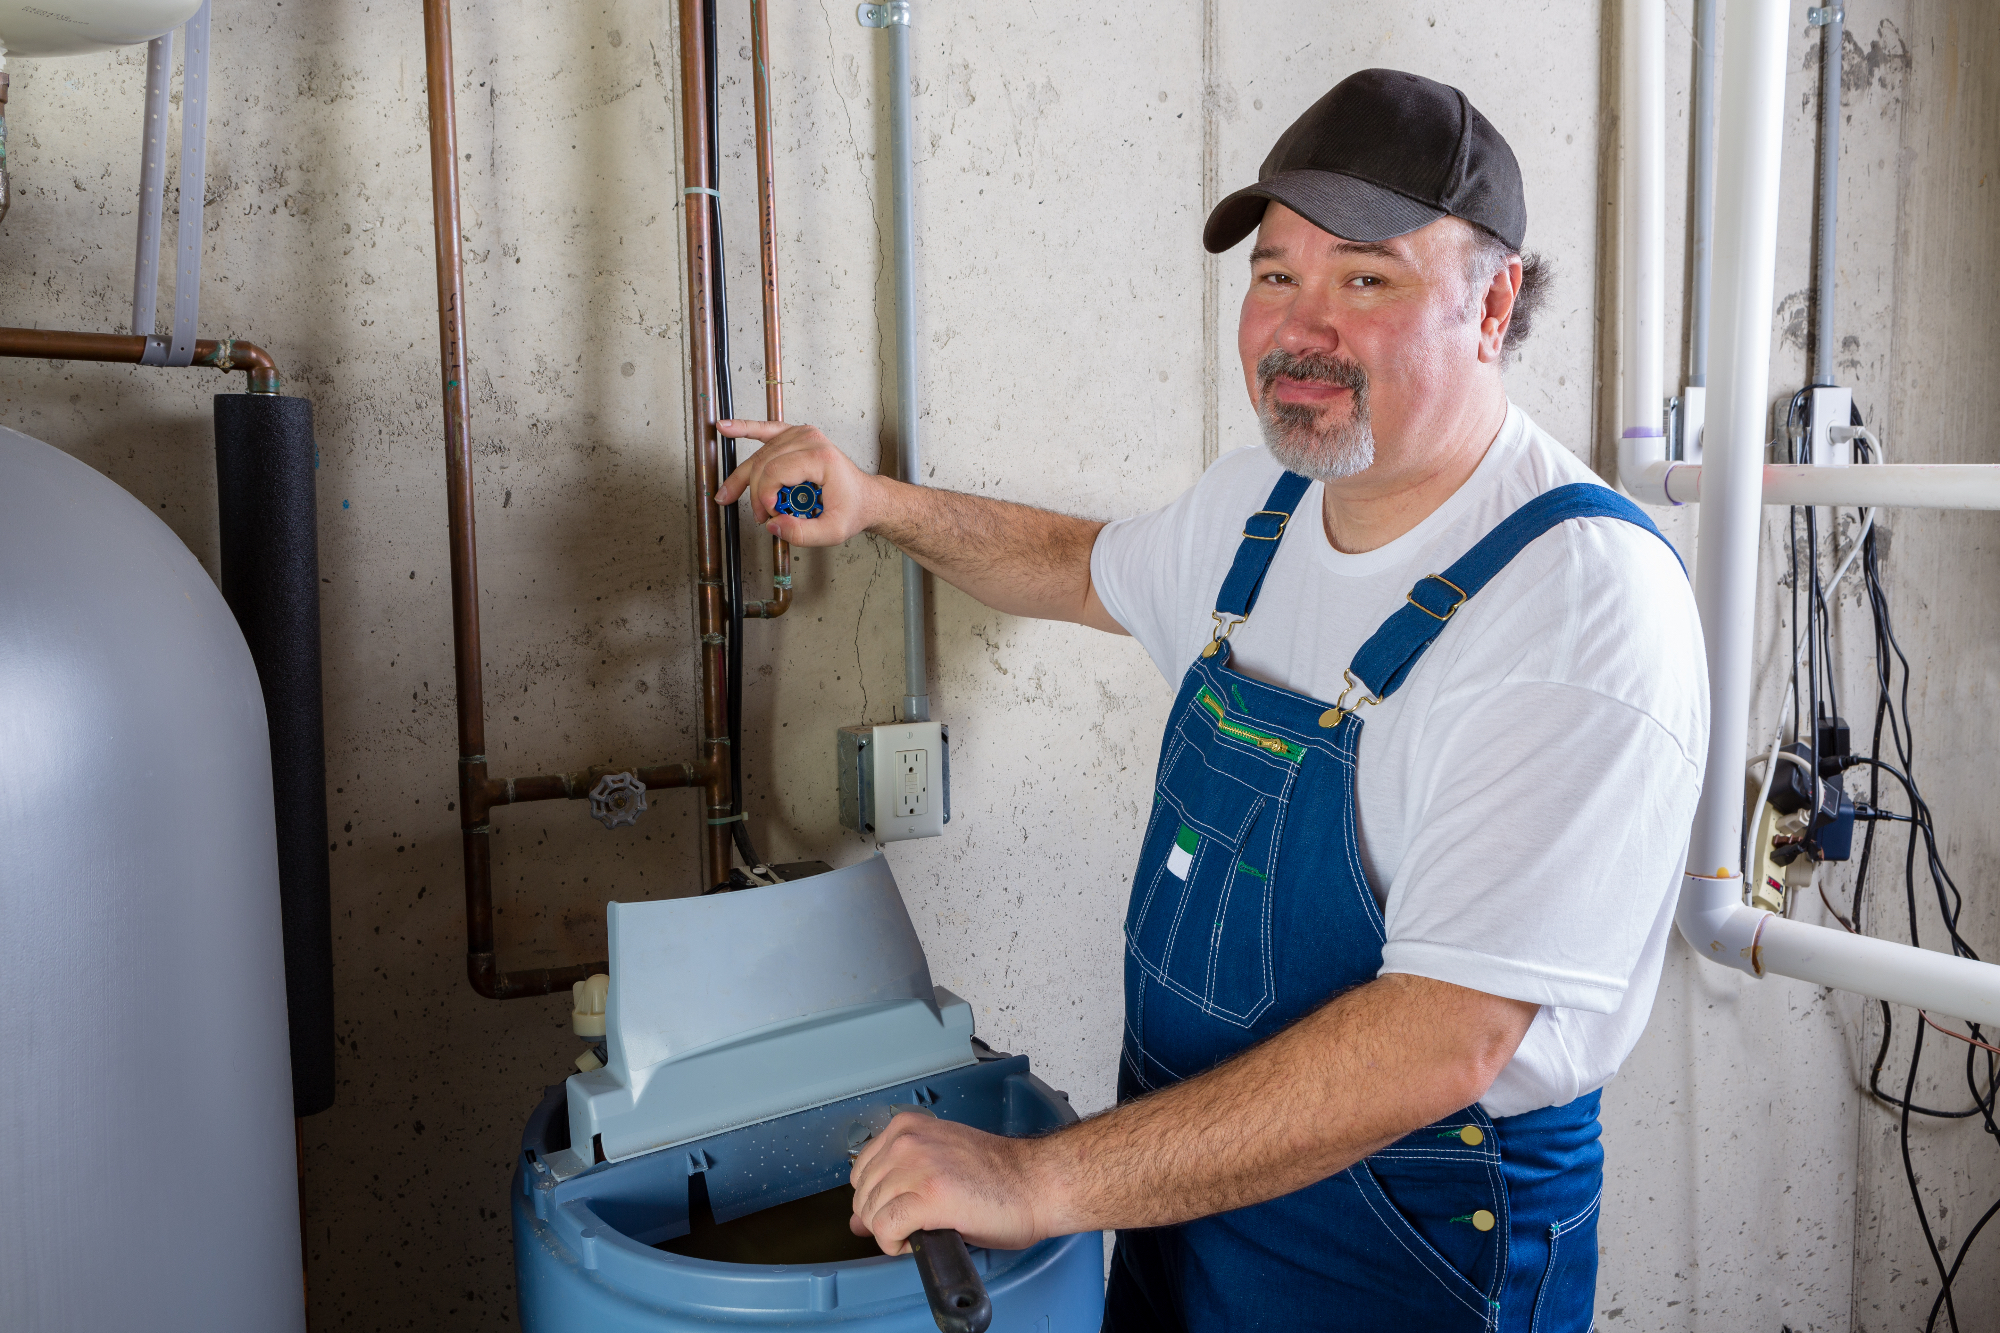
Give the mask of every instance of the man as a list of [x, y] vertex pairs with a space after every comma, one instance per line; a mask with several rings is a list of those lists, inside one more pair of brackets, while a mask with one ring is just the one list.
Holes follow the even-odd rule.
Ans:
[[1256, 231], [1238, 350], [1268, 445], [1230, 453], [1165, 509], [1108, 525], [866, 476], [811, 427], [732, 421], [726, 432], [766, 442], [717, 497], [748, 496], [768, 516], [779, 484], [808, 478], [824, 486], [824, 517], [771, 519], [772, 531], [805, 546], [875, 531], [992, 608], [1134, 634], [1178, 691], [1126, 921], [1126, 1023], [1118, 1107], [1043, 1139], [1013, 1141], [914, 1116], [897, 1120], [855, 1162], [855, 1227], [896, 1254], [914, 1228], [957, 1227], [976, 1243], [1015, 1249], [1051, 1234], [1118, 1228], [1106, 1329], [1588, 1329], [1592, 1318], [1599, 1190], [1598, 1095], [1643, 1030], [1658, 978], [1706, 743], [1706, 693], [1697, 617], [1678, 559], [1645, 519], [1507, 402], [1499, 372], [1531, 309], [1521, 177], [1508, 145], [1457, 90], [1408, 74], [1370, 69], [1337, 86], [1283, 135], [1251, 185], [1214, 209], [1203, 239], [1217, 253]]

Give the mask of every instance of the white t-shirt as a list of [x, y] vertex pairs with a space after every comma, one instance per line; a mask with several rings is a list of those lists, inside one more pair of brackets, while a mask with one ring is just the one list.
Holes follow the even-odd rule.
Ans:
[[[1381, 972], [1416, 974], [1543, 1006], [1518, 1051], [1481, 1102], [1496, 1117], [1565, 1103], [1608, 1082], [1638, 1040], [1653, 1003], [1700, 784], [1709, 715], [1701, 632], [1687, 576], [1662, 540], [1622, 520], [1571, 520], [1537, 537], [1456, 614], [1391, 697], [1363, 710], [1356, 800], [1364, 863], [1387, 925]], [[1331, 702], [1357, 650], [1423, 576], [1443, 570], [1529, 498], [1593, 474], [1513, 406], [1473, 477], [1418, 526], [1384, 547], [1355, 556], [1335, 551], [1325, 535], [1318, 482], [1305, 491], [1249, 618], [1230, 638], [1238, 671]], [[1095, 544], [1090, 573], [1101, 601], [1176, 686], [1213, 630], [1212, 609], [1247, 516], [1262, 508], [1282, 469], [1261, 446], [1225, 454], [1192, 489], [1158, 511], [1108, 524]]]

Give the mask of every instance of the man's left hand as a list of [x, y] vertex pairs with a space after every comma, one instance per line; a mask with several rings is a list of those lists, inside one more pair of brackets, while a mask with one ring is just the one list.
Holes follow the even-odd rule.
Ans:
[[1035, 1140], [1007, 1138], [906, 1111], [864, 1147], [853, 1164], [854, 1212], [850, 1225], [856, 1235], [873, 1235], [886, 1255], [907, 1253], [909, 1233], [921, 1229], [958, 1229], [969, 1244], [1008, 1250], [1025, 1249], [1049, 1233], [1039, 1222], [1033, 1167]]

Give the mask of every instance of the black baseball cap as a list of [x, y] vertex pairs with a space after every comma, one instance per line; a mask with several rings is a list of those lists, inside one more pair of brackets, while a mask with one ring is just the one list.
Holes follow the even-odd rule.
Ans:
[[1458, 89], [1414, 74], [1369, 68], [1342, 80], [1285, 131], [1260, 167], [1257, 182], [1222, 199], [1206, 220], [1202, 242], [1212, 254], [1229, 250], [1258, 227], [1269, 201], [1282, 203], [1325, 231], [1349, 241], [1376, 242], [1407, 234], [1446, 216], [1455, 216], [1484, 229], [1518, 252], [1525, 238], [1526, 210], [1518, 163], [1504, 138]]

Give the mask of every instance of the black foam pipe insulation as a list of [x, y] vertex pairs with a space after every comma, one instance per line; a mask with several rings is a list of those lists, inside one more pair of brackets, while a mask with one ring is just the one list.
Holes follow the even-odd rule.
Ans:
[[270, 734], [295, 1115], [303, 1117], [325, 1110], [334, 1102], [334, 1044], [330, 891], [325, 791], [315, 489], [316, 452], [310, 403], [300, 397], [218, 393], [214, 405], [222, 591], [248, 643], [262, 687]]

